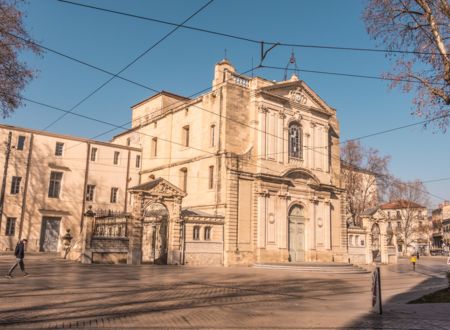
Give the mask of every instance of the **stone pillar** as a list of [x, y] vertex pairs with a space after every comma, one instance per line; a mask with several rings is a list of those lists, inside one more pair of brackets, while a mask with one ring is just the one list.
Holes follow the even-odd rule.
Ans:
[[379, 222], [380, 232], [380, 247], [381, 259], [381, 263], [386, 264], [388, 264], [389, 259], [388, 255], [387, 242], [386, 227], [387, 227], [385, 222]]
[[365, 243], [366, 243], [365, 247], [366, 263], [370, 265], [373, 261], [372, 248], [372, 239], [370, 229], [372, 225], [372, 223], [369, 219], [365, 218], [363, 220], [363, 227], [366, 233], [365, 238]]
[[82, 238], [83, 240], [81, 252], [81, 263], [92, 263], [91, 241], [92, 239], [93, 234], [94, 216], [90, 216], [84, 215], [84, 219], [85, 219], [83, 228], [82, 233]]
[[180, 265], [183, 259], [181, 254], [182, 252], [182, 243], [183, 245], [181, 234], [181, 198], [176, 198], [173, 203], [172, 207], [171, 207], [169, 212], [168, 235], [168, 245], [167, 264], [171, 264]]
[[130, 224], [128, 233], [129, 235], [129, 245], [127, 261], [128, 264], [140, 264], [142, 259], [142, 235], [145, 198], [145, 193], [139, 193], [139, 198], [133, 198], [133, 217], [129, 218]]
[[266, 232], [267, 222], [266, 224], [267, 216], [267, 203], [268, 191], [259, 191], [258, 194], [258, 236], [257, 247], [260, 248], [265, 248], [266, 246]]
[[277, 159], [279, 163], [283, 163], [285, 150], [284, 149], [285, 144], [284, 135], [284, 119], [286, 116], [284, 113], [284, 111], [280, 111], [278, 121], [277, 142], [278, 145], [277, 152], [278, 153], [276, 159]]
[[266, 121], [266, 115], [268, 111], [267, 107], [263, 106], [265, 105], [260, 105], [258, 108], [258, 114], [259, 128], [258, 132], [259, 142], [259, 155], [262, 159], [266, 159], [266, 132], [267, 128]]
[[325, 228], [325, 249], [330, 250], [331, 250], [331, 213], [330, 206], [331, 208], [331, 203], [330, 199], [326, 199], [325, 202], [324, 226]]

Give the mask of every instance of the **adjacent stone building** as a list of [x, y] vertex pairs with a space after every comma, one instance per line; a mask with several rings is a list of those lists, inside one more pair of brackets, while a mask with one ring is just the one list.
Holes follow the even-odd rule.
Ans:
[[105, 209], [109, 212], [128, 213], [130, 206], [128, 187], [139, 183], [139, 173], [141, 166], [141, 149], [137, 148], [16, 127], [0, 125], [0, 139], [3, 147], [0, 156], [0, 163], [2, 170], [2, 182], [0, 200], [2, 215], [0, 219], [0, 251], [13, 250], [19, 238], [28, 238], [28, 251], [56, 252], [64, 249], [61, 237], [69, 230], [73, 239], [71, 243], [73, 257], [79, 257], [82, 245], [83, 215], [89, 205], [100, 212]]

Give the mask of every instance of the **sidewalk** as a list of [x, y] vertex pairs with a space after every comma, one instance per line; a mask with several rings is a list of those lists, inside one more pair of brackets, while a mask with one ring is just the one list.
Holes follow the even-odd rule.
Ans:
[[401, 261], [398, 265], [381, 266], [382, 278], [383, 314], [370, 313], [361, 319], [351, 323], [349, 327], [372, 329], [418, 329], [422, 330], [439, 329], [450, 329], [450, 303], [422, 304], [407, 304], [411, 301], [421, 297], [426, 294], [436, 291], [445, 287], [448, 282], [442, 273], [447, 267], [438, 265], [435, 269], [439, 272], [433, 272], [428, 266], [419, 263], [416, 268], [416, 272], [413, 272], [407, 260]]

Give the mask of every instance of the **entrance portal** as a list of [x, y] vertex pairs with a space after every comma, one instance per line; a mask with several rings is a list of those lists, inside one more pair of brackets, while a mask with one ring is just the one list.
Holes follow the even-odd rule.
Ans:
[[142, 249], [142, 262], [146, 262], [158, 264], [167, 264], [168, 244], [168, 212], [165, 206], [160, 203], [152, 203], [145, 209], [144, 214]]
[[289, 261], [296, 262], [300, 262], [305, 261], [305, 219], [303, 215], [303, 207], [296, 205], [291, 208], [289, 212]]

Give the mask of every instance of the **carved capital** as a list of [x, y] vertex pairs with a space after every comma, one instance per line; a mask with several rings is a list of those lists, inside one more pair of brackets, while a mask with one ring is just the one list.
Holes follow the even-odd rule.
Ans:
[[261, 113], [265, 113], [269, 112], [268, 106], [267, 108], [265, 105], [261, 104], [259, 105], [258, 106], [258, 112]]
[[270, 197], [270, 193], [269, 190], [265, 189], [266, 190], [261, 190], [256, 193], [261, 197]]

